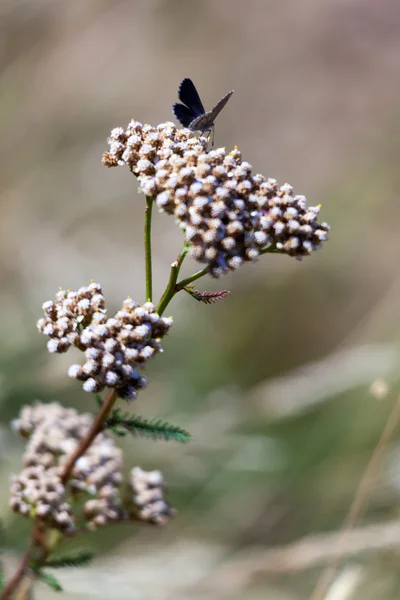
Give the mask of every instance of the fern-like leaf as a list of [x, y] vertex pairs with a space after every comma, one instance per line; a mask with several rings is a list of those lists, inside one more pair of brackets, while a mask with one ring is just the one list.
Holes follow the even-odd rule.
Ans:
[[149, 419], [136, 415], [131, 415], [128, 413], [124, 413], [118, 408], [113, 411], [111, 416], [106, 422], [106, 427], [110, 429], [117, 435], [123, 436], [128, 432], [134, 435], [139, 435], [156, 440], [163, 440], [168, 441], [173, 440], [181, 443], [185, 443], [189, 441], [191, 437], [189, 433], [182, 428], [163, 421], [160, 419]]
[[63, 591], [63, 589], [61, 585], [56, 578], [52, 575], [51, 574], [40, 571], [38, 574], [38, 578], [44, 583], [45, 583], [55, 591]]
[[215, 292], [202, 292], [194, 288], [194, 286], [187, 286], [183, 289], [188, 293], [194, 298], [198, 301], [207, 304], [212, 304], [216, 303], [220, 301], [227, 296], [231, 292], [228, 290], [223, 290]]
[[83, 566], [89, 563], [93, 559], [93, 554], [88, 552], [81, 552], [81, 553], [74, 555], [57, 558], [50, 560], [46, 561], [44, 567], [56, 568], [75, 567]]

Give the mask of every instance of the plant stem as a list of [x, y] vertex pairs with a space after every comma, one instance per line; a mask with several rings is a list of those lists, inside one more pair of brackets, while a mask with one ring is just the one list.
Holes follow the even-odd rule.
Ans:
[[24, 578], [27, 572], [31, 558], [32, 553], [34, 549], [36, 542], [36, 537], [35, 533], [38, 528], [38, 524], [39, 523], [35, 522], [34, 529], [32, 536], [30, 545], [23, 557], [17, 570], [4, 589], [1, 595], [0, 600], [7, 600], [11, 597], [9, 596], [14, 593]]
[[35, 579], [35, 574], [32, 572], [25, 576], [19, 585], [16, 591], [15, 590], [14, 600], [30, 600], [32, 597], [32, 586]]
[[81, 441], [75, 452], [71, 456], [64, 469], [61, 479], [64, 486], [67, 483], [71, 475], [74, 466], [76, 462], [86, 451], [92, 443], [96, 436], [102, 431], [104, 423], [106, 420], [113, 407], [117, 397], [114, 390], [110, 390], [102, 405], [102, 406], [96, 418], [86, 436]]
[[[186, 286], [207, 274], [209, 272], [207, 267], [195, 273], [189, 277], [178, 282], [177, 281], [181, 265], [185, 256], [189, 249], [186, 244], [179, 257], [171, 266], [170, 278], [166, 289], [157, 307], [157, 311], [159, 315], [162, 315], [168, 305], [176, 293], [185, 288]], [[268, 253], [279, 253], [275, 245], [273, 245], [260, 251], [260, 255]]]
[[208, 268], [206, 267], [187, 278], [183, 280], [180, 281], [176, 286], [176, 292], [180, 291], [181, 290], [194, 281], [202, 277], [208, 273]]
[[[157, 311], [159, 315], [162, 315], [168, 305], [176, 293], [180, 291], [193, 282], [207, 274], [209, 272], [207, 267], [195, 273], [189, 277], [178, 282], [177, 281], [180, 268], [185, 256], [188, 251], [189, 247], [185, 244], [184, 248], [176, 261], [171, 266], [170, 278], [166, 289], [157, 307]], [[280, 251], [276, 249], [276, 245], [272, 245], [260, 251], [260, 255], [270, 253], [279, 253]]]
[[152, 302], [152, 261], [151, 238], [152, 210], [153, 202], [153, 198], [146, 195], [145, 221], [144, 232], [145, 263], [146, 289], [146, 297], [147, 301]]
[[177, 282], [180, 269], [186, 255], [189, 249], [188, 245], [185, 244], [176, 261], [172, 262], [171, 269], [169, 280], [166, 288], [158, 304], [156, 311], [160, 316], [163, 314], [166, 308], [174, 296], [179, 290], [177, 288]]
[[268, 253], [280, 253], [280, 251], [276, 248], [276, 244], [272, 244], [272, 245], [265, 248], [260, 251], [260, 255], [262, 255]]

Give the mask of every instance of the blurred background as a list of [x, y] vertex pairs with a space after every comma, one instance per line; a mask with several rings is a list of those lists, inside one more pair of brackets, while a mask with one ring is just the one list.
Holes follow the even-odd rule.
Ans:
[[[191, 431], [194, 442], [184, 446], [136, 439], [124, 439], [126, 470], [137, 463], [145, 469], [161, 469], [169, 483], [169, 499], [179, 514], [164, 530], [136, 525], [104, 529], [80, 542], [98, 555], [89, 568], [59, 572], [66, 599], [170, 600], [186, 598], [308, 600], [328, 559], [365, 468], [399, 393], [400, 353], [399, 191], [400, 179], [400, 5], [394, 0], [246, 0], [188, 2], [183, 0], [1, 0], [0, 5], [0, 338], [1, 466], [0, 507], [5, 529], [7, 565], [10, 569], [25, 546], [31, 523], [7, 511], [9, 475], [20, 470], [23, 444], [8, 427], [22, 405], [41, 399], [92, 411], [95, 402], [65, 375], [71, 357], [49, 355], [35, 326], [43, 301], [53, 298], [59, 286], [74, 289], [94, 279], [102, 284], [111, 313], [129, 293], [136, 301], [145, 301], [142, 241], [144, 199], [127, 169], [105, 169], [100, 162], [111, 127], [126, 126], [131, 118], [155, 125], [170, 119], [180, 80], [189, 75], [195, 82], [207, 109], [232, 88], [236, 92], [216, 122], [215, 145], [240, 148], [256, 172], [290, 183], [313, 204], [322, 203], [321, 218], [332, 225], [331, 239], [322, 251], [302, 261], [271, 255], [216, 282], [205, 278], [197, 283], [201, 290], [229, 289], [232, 293], [219, 305], [203, 306], [181, 293], [167, 310], [176, 324], [164, 344], [165, 352], [150, 365], [150, 385], [132, 408], [141, 415], [162, 417]], [[393, 600], [399, 598], [400, 518], [400, 438], [393, 436], [387, 448], [374, 487], [328, 595], [327, 600]], [[154, 215], [155, 298], [161, 294], [183, 239], [171, 217]], [[368, 391], [377, 378], [389, 383], [390, 393], [380, 400]], [[57, 595], [38, 583], [35, 597], [46, 600]], [[199, 268], [188, 260], [183, 273], [188, 275]]]

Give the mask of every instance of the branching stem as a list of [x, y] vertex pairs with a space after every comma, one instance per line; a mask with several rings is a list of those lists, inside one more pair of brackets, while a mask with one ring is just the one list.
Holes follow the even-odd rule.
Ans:
[[187, 245], [185, 244], [177, 259], [171, 264], [171, 268], [169, 280], [166, 288], [157, 306], [156, 311], [159, 315], [163, 314], [166, 308], [178, 290], [177, 289], [177, 283], [179, 272], [185, 257], [189, 249]]
[[208, 273], [208, 268], [205, 268], [195, 273], [189, 277], [177, 283], [176, 288], [176, 292], [177, 292], [183, 289], [188, 285], [194, 281], [202, 277]]

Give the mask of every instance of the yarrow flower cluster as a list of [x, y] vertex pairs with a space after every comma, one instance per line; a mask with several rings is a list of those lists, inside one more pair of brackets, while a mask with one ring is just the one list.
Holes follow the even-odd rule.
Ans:
[[[62, 481], [62, 474], [64, 466], [92, 424], [93, 418], [88, 414], [80, 414], [74, 409], [67, 409], [57, 403], [47, 404], [38, 403], [33, 406], [25, 406], [21, 411], [19, 418], [13, 422], [14, 429], [28, 440], [24, 456], [24, 470], [18, 475], [14, 475], [11, 484], [10, 507], [16, 512], [33, 518], [37, 516], [51, 527], [70, 534], [78, 527], [73, 511], [73, 502], [83, 491], [91, 497], [84, 502], [83, 518], [87, 527], [92, 529], [113, 521], [134, 518], [163, 525], [173, 513], [163, 497], [162, 491], [165, 487], [161, 473], [155, 471], [148, 477], [147, 488], [152, 491], [144, 497], [140, 477], [133, 475], [128, 487], [135, 493], [128, 500], [128, 504], [123, 504], [121, 490], [123, 482], [122, 452], [106, 432], [99, 433], [84, 455], [76, 461], [69, 484], [68, 493]], [[131, 473], [145, 473], [137, 466]]]
[[[68, 532], [75, 530], [75, 521], [70, 499], [66, 500], [67, 492], [62, 482], [62, 471], [67, 461], [91, 426], [93, 419], [90, 414], [79, 414], [76, 410], [64, 408], [58, 403], [46, 404], [38, 403], [33, 406], [25, 406], [21, 411], [19, 418], [13, 422], [13, 428], [28, 440], [23, 459], [24, 467], [22, 473], [12, 478], [10, 505], [13, 510], [27, 516], [38, 516], [52, 527]], [[95, 527], [120, 518], [121, 514], [119, 487], [122, 481], [122, 453], [108, 434], [104, 432], [99, 434], [83, 456], [74, 465], [70, 485], [73, 496], [84, 491], [93, 497], [84, 503], [85, 520], [90, 526]]]
[[145, 471], [138, 467], [134, 467], [131, 472], [131, 486], [133, 493], [132, 503], [135, 507], [134, 514], [141, 520], [149, 522], [158, 525], [163, 525], [174, 515], [174, 511], [164, 499], [164, 494], [166, 487], [164, 479], [160, 471]]
[[57, 293], [55, 302], [49, 301], [43, 304], [44, 317], [38, 321], [37, 326], [39, 330], [50, 338], [47, 347], [50, 352], [65, 352], [73, 345], [85, 353], [86, 361], [83, 365], [75, 364], [69, 367], [68, 375], [83, 382], [83, 389], [88, 392], [100, 392], [106, 387], [115, 389], [119, 397], [129, 400], [136, 398], [138, 391], [147, 385], [147, 378], [139, 374], [137, 369], [142, 367], [147, 361], [162, 350], [160, 340], [167, 334], [173, 319], [160, 317], [155, 311], [154, 305], [148, 302], [141, 306], [129, 298], [124, 301], [121, 309], [111, 318], [107, 317], [104, 298], [99, 284], [93, 283], [86, 287], [82, 287], [77, 292], [62, 290]]
[[300, 258], [319, 248], [328, 238], [329, 227], [327, 223], [318, 223], [319, 206], [308, 207], [305, 196], [294, 195], [293, 188], [288, 184], [281, 186], [273, 179], [267, 179], [259, 174], [252, 175], [252, 166], [242, 159], [240, 151], [236, 148], [228, 154], [224, 148], [208, 151], [206, 138], [198, 138], [188, 129], [177, 129], [173, 123], [163, 123], [156, 128], [132, 121], [125, 130], [120, 127], [113, 129], [109, 138], [110, 151], [103, 154], [103, 163], [107, 166], [127, 166], [137, 176], [141, 190], [148, 196], [155, 198], [159, 211], [174, 215], [183, 230], [193, 258], [207, 265], [210, 274], [217, 277], [241, 266], [244, 262], [256, 260], [260, 253], [269, 249]]

